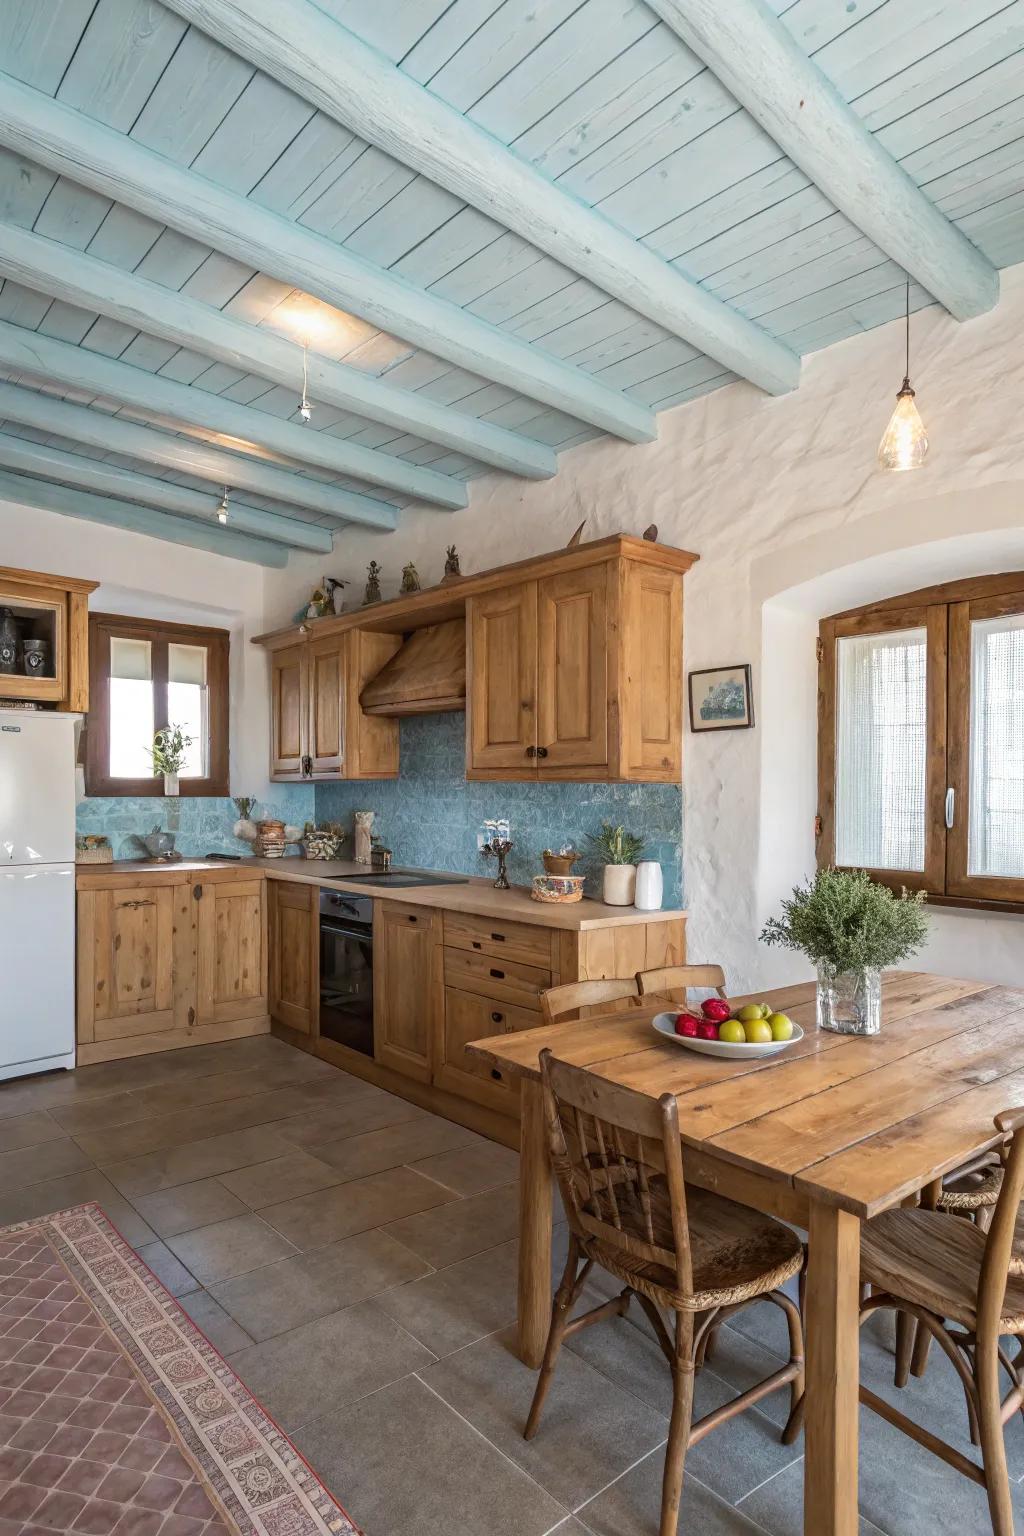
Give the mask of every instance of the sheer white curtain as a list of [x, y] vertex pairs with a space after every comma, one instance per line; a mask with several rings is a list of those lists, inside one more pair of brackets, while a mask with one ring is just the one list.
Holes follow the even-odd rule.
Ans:
[[839, 638], [837, 643], [836, 820], [836, 864], [863, 868], [923, 871], [925, 854], [926, 733], [927, 713], [927, 632], [923, 627], [881, 634]]
[[1024, 876], [1024, 614], [974, 621], [971, 626], [971, 718], [970, 747], [969, 874], [1019, 878]]

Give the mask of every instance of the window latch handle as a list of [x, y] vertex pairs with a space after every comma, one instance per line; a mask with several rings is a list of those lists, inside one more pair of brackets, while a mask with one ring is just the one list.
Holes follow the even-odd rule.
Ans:
[[955, 788], [950, 785], [947, 789], [945, 799], [945, 825], [948, 831], [953, 828], [955, 819]]

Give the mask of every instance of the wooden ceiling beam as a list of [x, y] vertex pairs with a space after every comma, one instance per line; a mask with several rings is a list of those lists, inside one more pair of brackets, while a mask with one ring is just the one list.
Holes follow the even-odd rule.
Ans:
[[[0, 465], [8, 470], [62, 482], [89, 492], [143, 503], [149, 507], [195, 519], [213, 525], [221, 496], [195, 490], [98, 460], [26, 440], [0, 431]], [[246, 505], [231, 496], [229, 503], [230, 528], [282, 543], [288, 547], [312, 553], [331, 553], [334, 539], [330, 529]]]
[[[158, 337], [298, 391], [303, 377], [303, 348], [266, 326], [254, 326], [145, 278], [17, 226], [0, 223], [0, 274], [29, 288], [112, 319], [148, 335]], [[311, 349], [308, 354], [308, 390], [314, 399], [423, 438], [497, 468], [531, 478], [549, 478], [556, 472], [556, 454], [546, 445], [435, 402], [419, 392], [396, 388], [352, 366], [331, 360]]]
[[0, 75], [0, 143], [26, 158], [326, 302], [463, 368], [631, 442], [647, 442], [657, 436], [653, 413], [579, 369], [376, 266], [337, 244], [167, 159], [126, 136], [7, 75]]
[[0, 469], [0, 500], [100, 523], [171, 542], [270, 567], [282, 567], [287, 564], [288, 550], [283, 544], [215, 525], [205, 525], [193, 519], [177, 517], [165, 512], [14, 473]]
[[390, 530], [397, 526], [397, 509], [268, 465], [231, 454], [189, 437], [175, 436], [0, 380], [0, 420], [7, 419], [71, 440], [169, 468], [223, 487], [240, 488], [291, 506], [300, 506], [332, 519], [334, 526], [346, 526], [355, 522]]
[[[229, 447], [244, 454], [267, 450], [299, 468], [317, 468], [335, 475], [350, 475], [449, 510], [464, 507], [468, 501], [466, 483], [386, 454], [302, 426], [192, 386], [171, 380], [98, 352], [0, 320], [0, 366], [30, 374], [43, 381], [56, 381], [72, 389], [89, 391], [142, 412], [214, 433]], [[373, 510], [379, 503], [366, 496], [365, 522], [380, 526]]]
[[999, 274], [985, 256], [931, 201], [865, 125], [821, 69], [804, 52], [779, 16], [762, 0], [647, 0], [648, 5], [720, 79], [725, 87], [839, 211], [961, 321], [989, 311], [999, 300]]
[[799, 385], [800, 359], [785, 345], [600, 214], [560, 188], [473, 121], [408, 76], [310, 0], [166, 0], [178, 14], [359, 135], [508, 228], [574, 272], [744, 378], [773, 394], [786, 393]]

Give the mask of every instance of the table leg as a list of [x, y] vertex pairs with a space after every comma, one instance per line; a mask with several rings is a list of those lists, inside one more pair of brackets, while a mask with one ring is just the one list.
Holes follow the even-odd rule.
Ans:
[[809, 1250], [806, 1302], [807, 1403], [804, 1490], [804, 1536], [856, 1536], [858, 1529], [859, 1303], [860, 1299], [860, 1219], [849, 1213], [814, 1201], [810, 1209]]
[[549, 1328], [552, 1302], [551, 1267], [552, 1227], [551, 1178], [546, 1136], [543, 1091], [539, 1081], [523, 1080], [521, 1090], [521, 1138], [518, 1293], [518, 1352], [523, 1362], [535, 1370], [541, 1366]]

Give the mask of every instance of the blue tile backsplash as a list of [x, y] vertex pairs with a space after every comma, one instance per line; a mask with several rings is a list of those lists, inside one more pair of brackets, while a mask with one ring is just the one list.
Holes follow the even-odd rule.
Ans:
[[[570, 842], [584, 850], [586, 834], [596, 832], [604, 819], [644, 837], [645, 857], [659, 860], [664, 871], [664, 906], [682, 906], [681, 836], [682, 830], [681, 788], [676, 784], [627, 784], [466, 782], [465, 775], [465, 714], [455, 712], [402, 719], [398, 780], [318, 784], [315, 791], [316, 821], [339, 821], [350, 830], [355, 809], [375, 811], [374, 830], [393, 851], [396, 864], [484, 875], [494, 868], [477, 851], [477, 832], [484, 819], [508, 817], [515, 846], [509, 860], [510, 879], [526, 885], [542, 869], [541, 850]], [[600, 874], [588, 879], [587, 895], [600, 895]], [[592, 860], [578, 866], [579, 872], [598, 869]], [[351, 840], [343, 851], [343, 857], [352, 857]]]
[[[81, 834], [103, 834], [109, 837], [115, 858], [142, 857], [145, 851], [135, 842], [133, 834], [149, 833], [155, 826], [176, 833], [176, 849], [187, 857], [215, 853], [247, 854], [252, 849], [234, 837], [231, 828], [239, 816], [231, 798], [181, 796], [177, 798], [88, 797], [76, 807], [76, 831]], [[314, 791], [312, 785], [276, 785], [270, 798], [259, 802], [254, 816], [276, 817], [300, 826], [314, 817]]]

